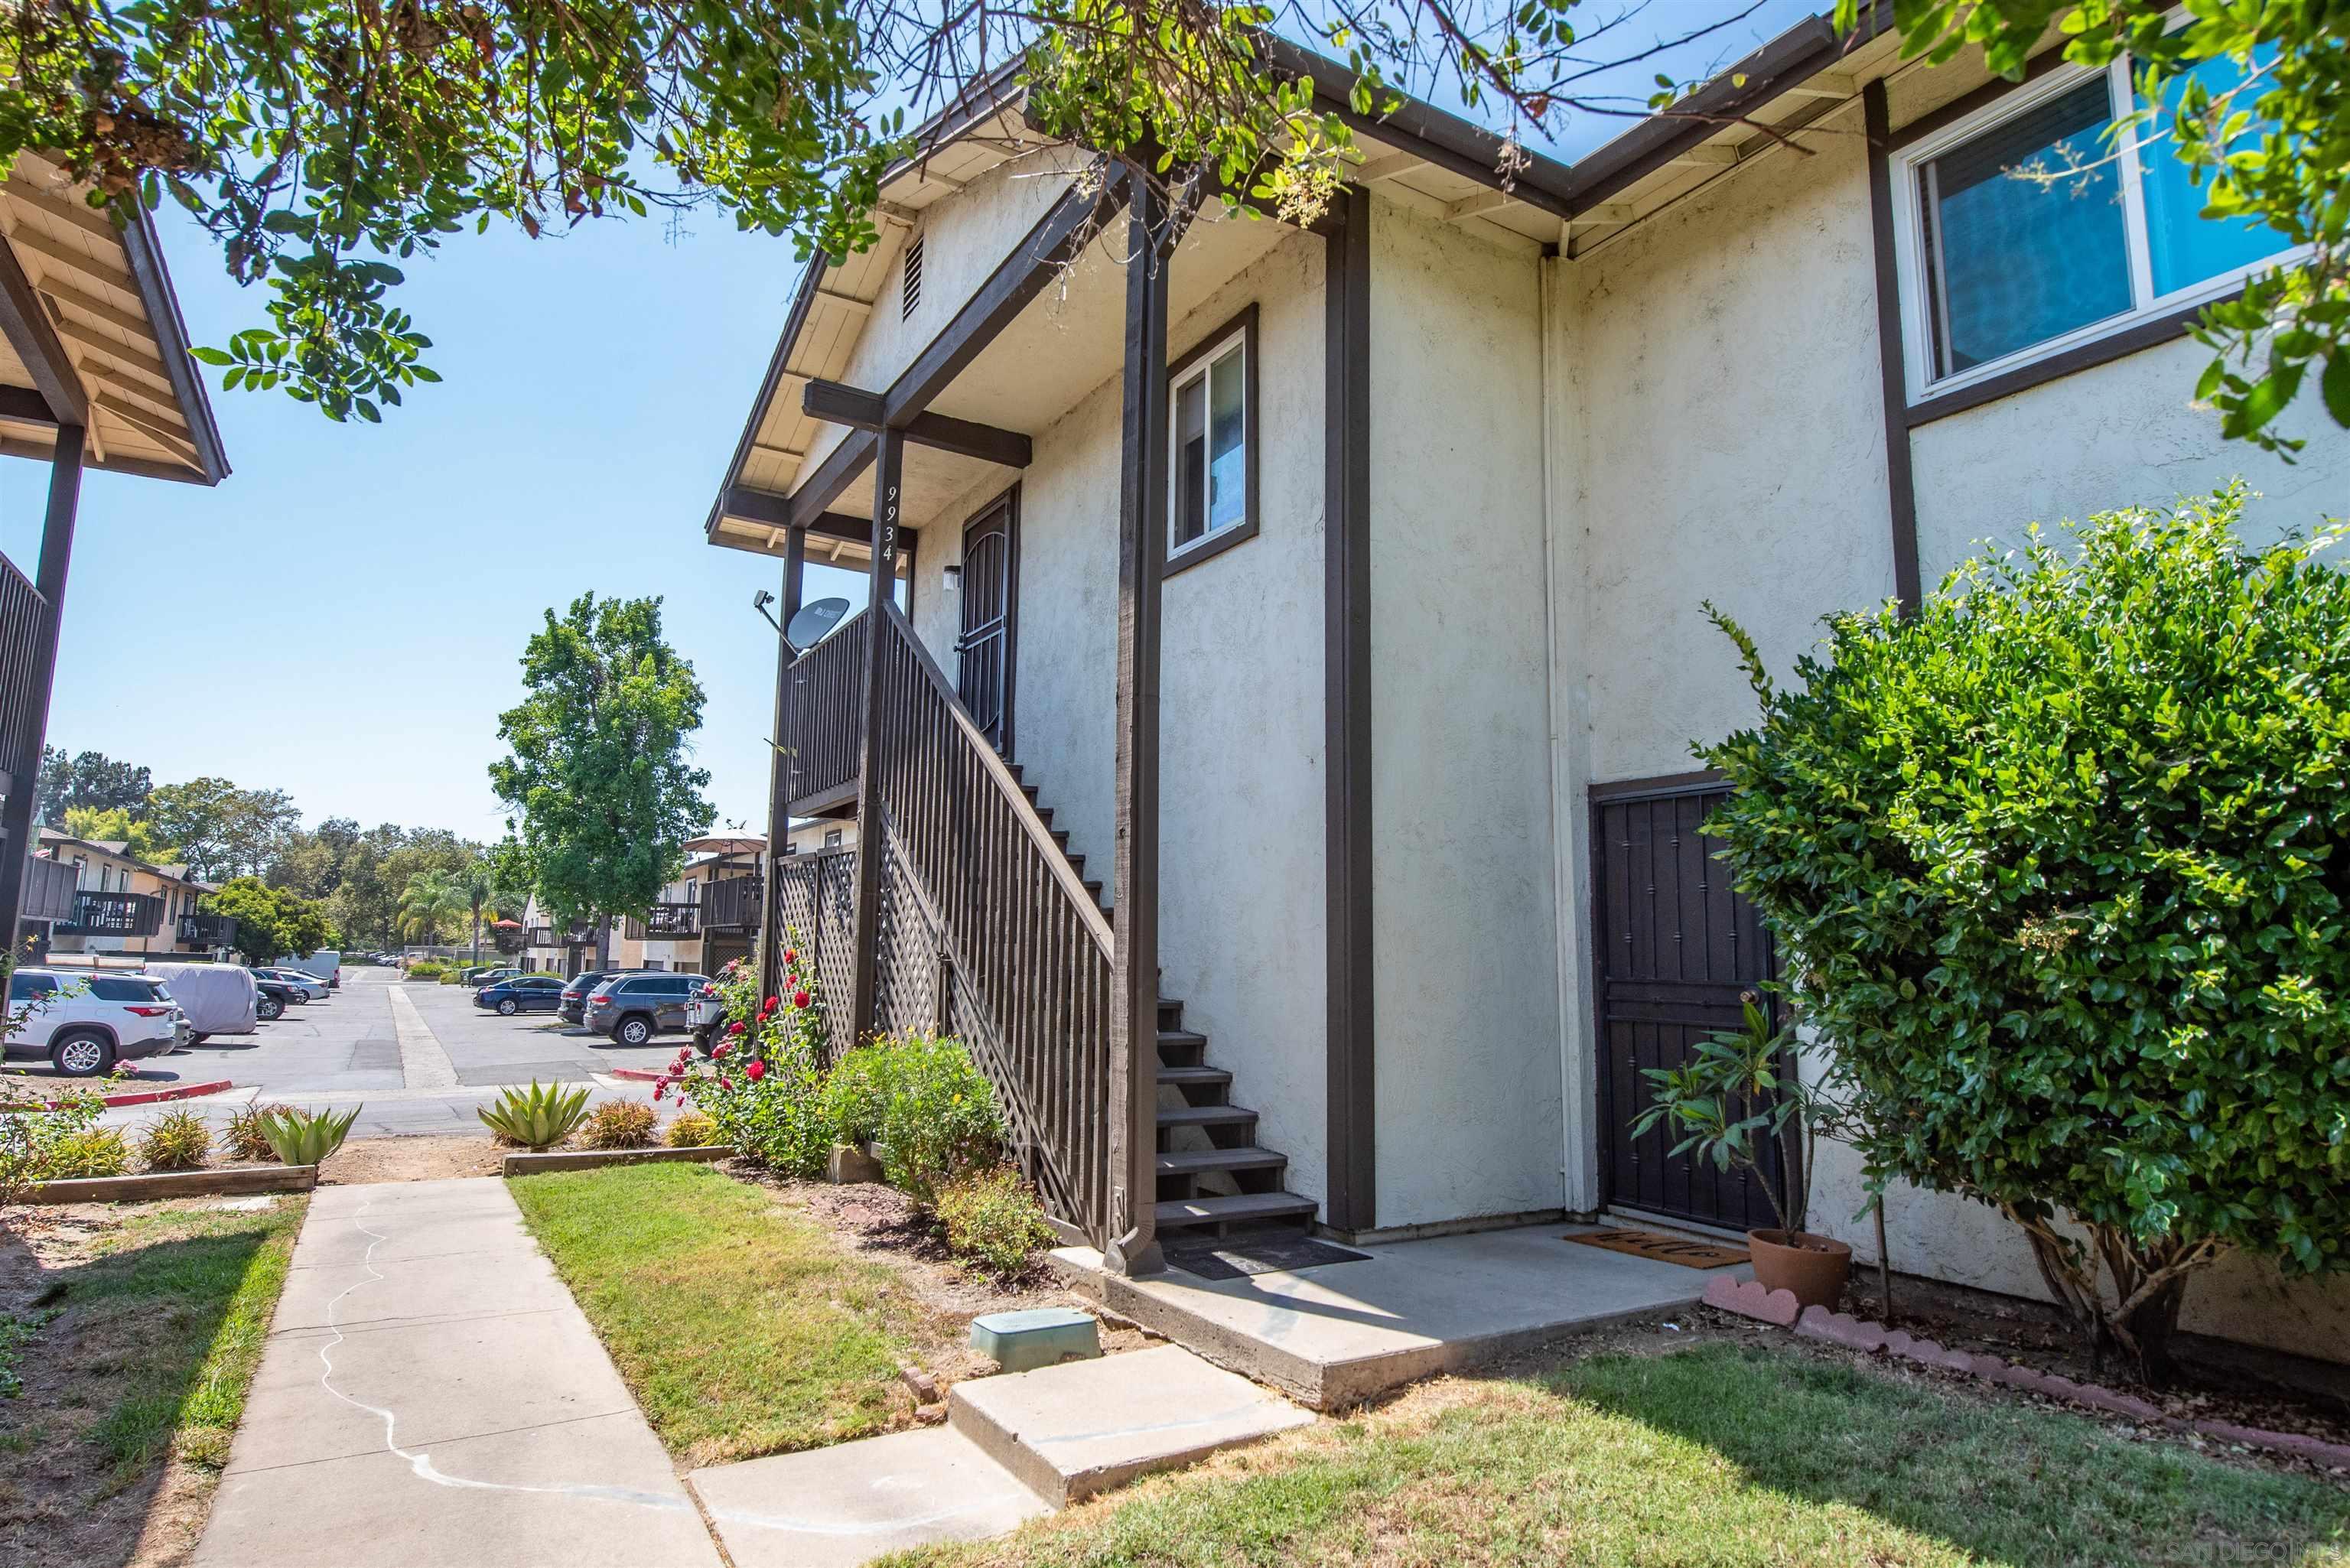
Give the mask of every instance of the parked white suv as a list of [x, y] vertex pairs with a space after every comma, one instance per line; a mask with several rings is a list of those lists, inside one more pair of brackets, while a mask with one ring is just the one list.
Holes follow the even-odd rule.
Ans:
[[18, 968], [10, 978], [6, 1014], [12, 1019], [19, 1010], [29, 1010], [22, 1025], [5, 1037], [5, 1056], [47, 1056], [62, 1075], [78, 1077], [96, 1076], [110, 1070], [118, 1060], [164, 1055], [186, 1039], [191, 1029], [164, 982], [152, 977], [128, 973], [83, 973], [40, 968]]

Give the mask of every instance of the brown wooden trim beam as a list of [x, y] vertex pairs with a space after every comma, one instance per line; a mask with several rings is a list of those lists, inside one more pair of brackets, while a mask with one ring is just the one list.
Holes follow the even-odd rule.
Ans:
[[1326, 460], [1325, 605], [1326, 1189], [1325, 1222], [1339, 1231], [1360, 1231], [1376, 1228], [1377, 1106], [1375, 1075], [1372, 787], [1369, 354], [1370, 201], [1365, 188], [1348, 185], [1331, 206], [1344, 219], [1326, 238]]
[[1863, 100], [1872, 226], [1881, 392], [1892, 561], [1896, 595], [1906, 610], [1916, 611], [1922, 596], [1911, 442], [1908, 417], [1908, 389], [1889, 160], [1891, 140], [1887, 92], [1882, 79], [1865, 86]]
[[[64, 423], [57, 429], [35, 587], [47, 604], [33, 655], [27, 691], [15, 695], [21, 703], [26, 770], [36, 773], [45, 739], [73, 545], [84, 457], [85, 431], [78, 424]], [[0, 807], [0, 945], [13, 949], [16, 941], [26, 872], [26, 859], [35, 842], [33, 820], [36, 789], [14, 788]]]
[[1165, 1266], [1156, 1237], [1157, 1171], [1161, 600], [1169, 490], [1168, 278], [1176, 228], [1162, 195], [1138, 169], [1129, 169], [1123, 366], [1114, 806], [1113, 931], [1107, 1106], [1110, 1213], [1105, 1264], [1128, 1276], [1159, 1272]]
[[[874, 514], [870, 524], [869, 627], [866, 640], [860, 768], [860, 781], [878, 781], [883, 777], [879, 750], [882, 743], [884, 699], [879, 674], [882, 638], [889, 632], [880, 610], [894, 596], [892, 569], [903, 493], [903, 435], [885, 428], [872, 438], [878, 449]], [[883, 863], [887, 849], [885, 825], [878, 788], [860, 785], [858, 801], [858, 838], [852, 958], [850, 1044], [863, 1041], [878, 1023], [879, 913]]]
[[54, 427], [57, 421], [47, 400], [38, 392], [29, 389], [0, 385], [0, 421]]
[[14, 241], [0, 241], [0, 329], [32, 378], [36, 389], [58, 423], [87, 427], [89, 410], [81, 379], [14, 249]]
[[[1004, 466], [1025, 469], [1033, 461], [1033, 441], [1026, 434], [925, 410], [902, 425], [907, 441]], [[820, 379], [809, 379], [803, 389], [803, 411], [811, 419], [876, 431], [889, 421], [887, 395]]]

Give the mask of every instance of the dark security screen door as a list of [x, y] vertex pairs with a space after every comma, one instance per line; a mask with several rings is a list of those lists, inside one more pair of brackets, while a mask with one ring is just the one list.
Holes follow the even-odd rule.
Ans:
[[1008, 752], [1011, 737], [1014, 635], [1016, 597], [1016, 515], [1014, 495], [1006, 494], [965, 525], [961, 584], [962, 629], [956, 647], [960, 655], [959, 696], [973, 721], [1000, 753]]
[[[1704, 1037], [1742, 1024], [1741, 993], [1772, 976], [1769, 940], [1753, 908], [1731, 887], [1731, 868], [1717, 857], [1722, 845], [1700, 832], [1700, 826], [1727, 791], [1683, 785], [1674, 792], [1607, 796], [1596, 804], [1599, 1087], [1604, 1137], [1603, 1177], [1610, 1202], [1739, 1230], [1776, 1225], [1768, 1199], [1749, 1174], [1669, 1153], [1681, 1137], [1666, 1125], [1636, 1138], [1630, 1128], [1652, 1097], [1644, 1069], [1679, 1066]], [[1767, 1138], [1762, 1147], [1766, 1168], [1776, 1168]]]

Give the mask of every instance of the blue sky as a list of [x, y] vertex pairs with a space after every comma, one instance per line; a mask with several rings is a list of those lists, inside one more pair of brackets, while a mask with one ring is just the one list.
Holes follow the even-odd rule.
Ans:
[[[529, 241], [511, 230], [455, 238], [439, 259], [411, 266], [402, 302], [437, 345], [426, 358], [443, 377], [378, 426], [338, 426], [279, 394], [213, 393], [233, 474], [214, 491], [94, 473], [86, 481], [49, 733], [52, 743], [149, 764], [161, 784], [208, 774], [289, 792], [312, 823], [328, 815], [437, 826], [491, 840], [504, 826], [484, 771], [499, 752], [495, 715], [519, 697], [517, 657], [545, 609], [584, 593], [661, 596], [670, 639], [696, 667], [710, 700], [697, 750], [721, 823], [764, 821], [775, 638], [749, 604], [757, 587], [776, 587], [780, 564], [705, 545], [700, 527], [784, 318], [798, 270], [789, 241], [737, 234], [723, 213], [691, 214], [674, 235], [659, 217]], [[193, 341], [214, 344], [259, 317], [260, 296], [230, 284], [200, 231], [167, 212], [163, 241]], [[45, 466], [0, 462], [0, 548], [29, 572], [36, 556]], [[1771, 3], [1660, 67], [1693, 75], [1736, 57], [1805, 15], [1797, 0]], [[1737, 9], [1729, 0], [1656, 0], [1611, 43], [1677, 34]], [[1623, 129], [1623, 120], [1589, 119], [1573, 124], [1558, 150], [1571, 157]], [[809, 592], [862, 592], [857, 577], [816, 568]], [[1611, 90], [1644, 94], [1657, 65], [1644, 65]]]

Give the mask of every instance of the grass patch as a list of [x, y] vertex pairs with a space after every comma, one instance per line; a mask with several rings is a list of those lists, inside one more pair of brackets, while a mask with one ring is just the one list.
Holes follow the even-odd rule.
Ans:
[[671, 1163], [536, 1175], [508, 1183], [529, 1225], [603, 1340], [651, 1423], [673, 1454], [696, 1466], [818, 1446], [885, 1430], [904, 1403], [896, 1368], [914, 1327], [914, 1309], [890, 1271], [850, 1254], [821, 1226], [784, 1208], [764, 1191], [702, 1166]]
[[115, 1210], [80, 1239], [70, 1260], [45, 1264], [36, 1303], [0, 1321], [0, 1558], [10, 1563], [115, 1563], [128, 1554], [145, 1517], [167, 1493], [174, 1517], [199, 1528], [214, 1474], [225, 1465], [307, 1204], [307, 1197], [288, 1195], [256, 1211], [163, 1204]]
[[896, 1556], [890, 1563], [1034, 1565], [1407, 1563], [1974, 1565], [2350, 1564], [2350, 1493], [2297, 1476], [2224, 1464], [2168, 1442], [2134, 1442], [2089, 1419], [1843, 1366], [1797, 1352], [1712, 1344], [1662, 1356], [1608, 1355], [1565, 1367], [1539, 1382], [1440, 1384], [1370, 1415], [1327, 1424], [993, 1542]]

